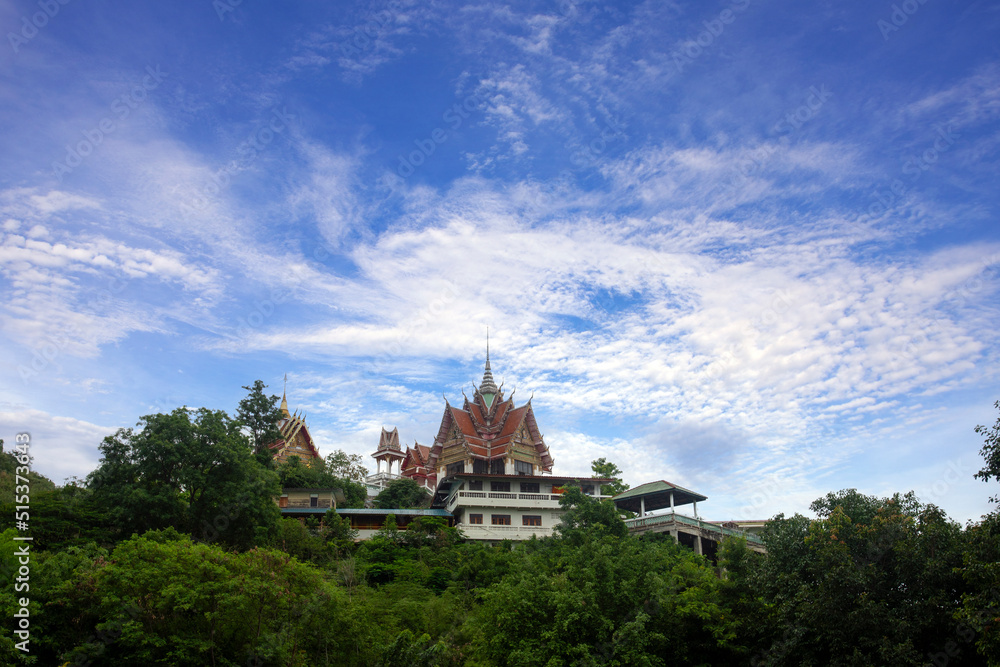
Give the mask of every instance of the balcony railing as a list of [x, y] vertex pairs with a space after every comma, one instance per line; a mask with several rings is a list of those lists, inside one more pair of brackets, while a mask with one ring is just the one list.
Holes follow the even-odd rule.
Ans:
[[467, 538], [476, 539], [527, 539], [534, 535], [538, 537], [552, 536], [553, 527], [525, 526], [510, 526], [475, 524], [460, 524], [456, 526]]
[[710, 533], [716, 533], [726, 536], [734, 536], [746, 538], [748, 542], [762, 546], [763, 542], [760, 536], [738, 529], [726, 528], [691, 517], [674, 513], [639, 517], [625, 520], [626, 526], [631, 530], [636, 530], [644, 528], [652, 528], [656, 526], [671, 523], [675, 523], [700, 529]]
[[368, 484], [376, 484], [380, 482], [386, 482], [401, 479], [402, 475], [383, 472], [377, 473], [367, 476], [365, 479]]
[[[476, 499], [483, 499], [487, 502], [474, 502], [468, 504], [500, 507], [507, 506], [518, 507], [556, 509], [562, 495], [556, 494], [519, 493], [500, 492], [463, 491], [456, 492], [447, 503], [447, 508], [450, 512], [458, 505], [461, 500]], [[518, 501], [512, 504], [488, 502], [492, 500], [507, 501]], [[610, 497], [608, 496], [595, 496], [599, 501]]]

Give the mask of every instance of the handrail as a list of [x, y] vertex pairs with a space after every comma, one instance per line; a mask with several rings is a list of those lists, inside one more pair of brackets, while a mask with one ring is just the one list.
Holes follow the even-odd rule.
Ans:
[[710, 523], [697, 519], [674, 513], [625, 519], [626, 526], [632, 529], [647, 527], [668, 523], [678, 523], [701, 529], [710, 532], [715, 532], [727, 536], [733, 536], [742, 537], [755, 544], [764, 544], [760, 536], [740, 529], [724, 528], [716, 524]]

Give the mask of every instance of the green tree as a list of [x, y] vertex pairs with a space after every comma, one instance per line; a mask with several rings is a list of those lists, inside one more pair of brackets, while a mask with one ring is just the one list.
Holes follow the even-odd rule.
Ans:
[[482, 592], [483, 605], [476, 617], [482, 631], [481, 657], [500, 667], [547, 667], [551, 665], [599, 665], [623, 667], [639, 666], [738, 664], [727, 612], [722, 603], [721, 583], [705, 559], [669, 540], [640, 540], [630, 536], [619, 538], [607, 534], [596, 524], [578, 533], [579, 541], [562, 538], [532, 540], [520, 547], [508, 574], [501, 581]]
[[345, 479], [339, 479], [338, 483], [345, 496], [345, 501], [337, 506], [343, 508], [364, 508], [368, 498], [368, 493], [366, 485]]
[[241, 387], [249, 392], [247, 396], [240, 401], [237, 410], [237, 418], [239, 422], [248, 432], [251, 445], [254, 453], [262, 459], [270, 460], [271, 455], [267, 446], [280, 438], [281, 434], [277, 426], [283, 415], [278, 405], [279, 397], [275, 395], [267, 396], [263, 391], [268, 387], [260, 380], [255, 380], [253, 385]]
[[[72, 546], [79, 546], [92, 542], [110, 545], [117, 530], [106, 515], [97, 507], [89, 490], [73, 483], [53, 490], [36, 490], [32, 487], [30, 515], [38, 520], [29, 522], [34, 550], [60, 550]], [[3, 518], [0, 527], [14, 527], [16, 502], [0, 504], [0, 514]], [[13, 495], [7, 497], [13, 499]]]
[[14, 499], [16, 486], [23, 485], [24, 481], [18, 482], [17, 477], [27, 478], [30, 486], [31, 495], [44, 491], [53, 491], [56, 485], [51, 480], [29, 468], [33, 458], [30, 453], [22, 454], [16, 451], [3, 451], [3, 442], [0, 438], [0, 499], [4, 502], [9, 502]]
[[383, 491], [374, 498], [374, 507], [382, 509], [407, 509], [427, 507], [431, 499], [430, 493], [413, 479], [401, 478], [390, 482]]
[[[819, 499], [810, 506], [820, 516], [815, 522], [798, 515], [787, 519], [780, 515], [768, 523], [762, 534], [768, 554], [758, 559], [751, 559], [734, 570], [734, 578], [746, 594], [756, 591], [762, 600], [749, 611], [762, 625], [756, 663], [766, 665], [816, 664], [843, 665], [869, 664], [924, 665], [929, 655], [943, 651], [959, 630], [955, 615], [964, 586], [957, 569], [962, 561], [963, 538], [960, 526], [949, 520], [937, 506], [921, 504], [912, 493], [882, 499], [848, 490]], [[732, 562], [731, 553], [725, 553], [727, 563]]]
[[[962, 641], [974, 640], [977, 651], [992, 665], [1000, 664], [1000, 607], [1000, 511], [994, 510], [978, 523], [967, 527], [967, 546], [963, 555], [962, 576], [968, 588], [962, 597], [962, 606], [959, 617], [963, 624], [959, 630]], [[981, 454], [984, 459], [984, 467], [973, 476], [984, 481], [1000, 480], [1000, 417], [993, 427], [977, 426], [974, 431], [985, 438]], [[990, 501], [994, 503], [1000, 502], [999, 496], [991, 496]], [[1000, 400], [993, 405], [1000, 410]]]
[[304, 464], [299, 456], [292, 455], [278, 465], [277, 470], [282, 488], [327, 488], [333, 480], [325, 474], [320, 465], [311, 466]]
[[327, 471], [335, 477], [342, 479], [350, 480], [363, 485], [369, 473], [368, 469], [363, 465], [364, 460], [359, 454], [348, 454], [342, 450], [337, 450], [325, 457], [325, 466]]
[[94, 598], [88, 605], [98, 613], [97, 635], [106, 638], [98, 645], [81, 634], [62, 659], [99, 656], [102, 664], [159, 665], [292, 665], [301, 667], [329, 663], [327, 656], [350, 655], [355, 631], [351, 626], [344, 593], [328, 582], [320, 571], [279, 551], [259, 549], [233, 554], [213, 545], [193, 543], [188, 537], [150, 534], [125, 541], [109, 557], [73, 574], [72, 584], [89, 592]]
[[602, 494], [614, 496], [620, 494], [629, 489], [629, 485], [622, 480], [622, 471], [613, 463], [609, 462], [603, 457], [596, 460], [592, 461], [592, 470], [595, 478], [613, 479], [614, 480], [611, 484], [602, 485]]
[[[991, 428], [981, 425], [975, 426], [975, 433], [985, 437], [985, 441], [980, 453], [984, 459], [985, 466], [973, 476], [987, 482], [991, 479], [1000, 481], [1000, 416]], [[990, 498], [990, 502], [1000, 503], [1000, 496], [995, 495]], [[1000, 411], [1000, 400], [993, 405]]]
[[599, 500], [582, 492], [578, 486], [568, 486], [560, 497], [559, 504], [565, 510], [556, 529], [556, 533], [577, 543], [582, 542], [582, 533], [591, 532], [621, 539], [628, 535], [628, 530], [615, 505], [609, 500]]
[[338, 506], [342, 508], [363, 508], [367, 499], [367, 487], [363, 484], [356, 481], [338, 476], [337, 471], [331, 472], [328, 468], [325, 460], [314, 460], [311, 465], [304, 465], [298, 456], [291, 456], [278, 466], [277, 470], [282, 488], [338, 488], [342, 490], [346, 500]]
[[1000, 664], [1000, 615], [1000, 514], [993, 512], [983, 518], [980, 523], [970, 526], [967, 531], [968, 545], [963, 555], [962, 576], [967, 586], [962, 598], [962, 605], [958, 615], [961, 622], [956, 637], [964, 642], [973, 641], [978, 652], [991, 666]]
[[325, 513], [321, 535], [333, 555], [338, 558], [351, 552], [358, 537], [358, 531], [352, 528], [349, 520], [337, 514], [336, 510], [332, 508]]
[[268, 542], [276, 530], [280, 513], [273, 499], [280, 493], [277, 474], [259, 465], [251, 453], [250, 446], [237, 421], [231, 420], [224, 412], [200, 409], [192, 413], [183, 407], [168, 414], [147, 415], [140, 419], [139, 430], [122, 429], [105, 439], [100, 447], [102, 456], [99, 467], [87, 478], [96, 506], [120, 529], [123, 536], [171, 526], [208, 541], [217, 539], [239, 548]]
[[424, 634], [417, 639], [410, 630], [403, 630], [390, 645], [385, 648], [377, 667], [436, 667], [444, 663], [441, 663], [447, 648], [443, 642], [434, 642], [428, 634]]

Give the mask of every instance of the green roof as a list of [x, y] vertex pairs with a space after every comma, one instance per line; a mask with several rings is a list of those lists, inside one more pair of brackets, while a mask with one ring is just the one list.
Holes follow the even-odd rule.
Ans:
[[707, 497], [663, 480], [646, 483], [628, 490], [611, 499], [618, 507], [636, 512], [640, 511], [641, 501], [644, 501], [646, 512], [671, 507], [670, 496], [672, 491], [674, 498], [674, 507], [707, 500]]

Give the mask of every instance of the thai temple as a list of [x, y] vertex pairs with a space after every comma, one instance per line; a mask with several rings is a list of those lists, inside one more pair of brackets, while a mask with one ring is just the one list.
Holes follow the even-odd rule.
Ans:
[[278, 423], [278, 429], [281, 434], [281, 438], [270, 444], [269, 447], [276, 461], [282, 463], [292, 456], [297, 456], [308, 466], [312, 460], [321, 458], [305, 423], [305, 414], [299, 415], [298, 412], [290, 414], [285, 391], [283, 392], [280, 408], [282, 416]]
[[[662, 480], [646, 483], [613, 497], [602, 493], [602, 486], [614, 480], [553, 474], [554, 460], [536, 421], [530, 398], [520, 406], [495, 383], [487, 345], [484, 374], [471, 399], [463, 393], [461, 408], [446, 399], [439, 427], [431, 445], [401, 446], [399, 430], [382, 428], [375, 453], [376, 471], [366, 479], [370, 498], [379, 494], [392, 480], [411, 478], [433, 494], [429, 509], [335, 509], [349, 520], [363, 540], [380, 530], [391, 513], [401, 529], [417, 516], [439, 516], [461, 531], [466, 539], [494, 542], [551, 536], [563, 513], [559, 500], [566, 487], [575, 486], [596, 499], [612, 501], [628, 518], [624, 521], [632, 533], [665, 532], [697, 552], [713, 559], [721, 539], [730, 534], [747, 538], [749, 548], [764, 550], [758, 534], [764, 522], [709, 522], [698, 516], [698, 503], [708, 500], [705, 496]], [[289, 413], [284, 395], [281, 403], [283, 418], [279, 425], [283, 438], [271, 446], [278, 461], [296, 454], [307, 461], [319, 457], [302, 417]], [[300, 516], [323, 513], [337, 502], [311, 499], [312, 507], [304, 507], [304, 495], [297, 508], [283, 505], [283, 513]], [[291, 490], [316, 494], [324, 490]]]

